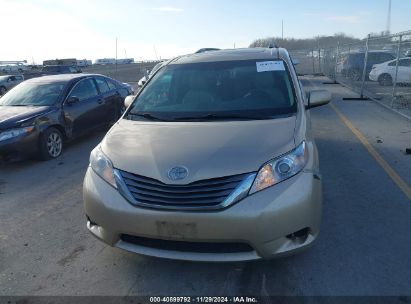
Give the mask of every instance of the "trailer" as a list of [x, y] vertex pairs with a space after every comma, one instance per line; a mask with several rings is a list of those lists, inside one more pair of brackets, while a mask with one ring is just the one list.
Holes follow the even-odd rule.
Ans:
[[56, 65], [77, 66], [77, 59], [75, 58], [66, 58], [64, 59], [59, 59], [47, 60], [43, 61], [43, 66]]
[[76, 66], [79, 67], [87, 67], [92, 65], [92, 61], [90, 60], [85, 59], [81, 60], [77, 60]]
[[116, 59], [114, 58], [105, 58], [101, 59], [96, 59], [94, 63], [96, 65], [111, 65], [116, 63]]

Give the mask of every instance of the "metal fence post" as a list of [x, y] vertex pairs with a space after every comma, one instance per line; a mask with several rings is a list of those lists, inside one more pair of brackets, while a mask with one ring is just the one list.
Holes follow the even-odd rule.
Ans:
[[391, 108], [393, 108], [394, 103], [395, 99], [395, 95], [397, 84], [398, 70], [400, 55], [402, 39], [402, 34], [401, 36], [400, 34], [399, 39], [397, 46], [397, 56], [396, 61], [395, 76], [393, 84], [392, 96], [391, 103]]
[[335, 57], [334, 75], [334, 82], [336, 82], [337, 78], [337, 68], [339, 56], [339, 47], [340, 43], [338, 41], [337, 43], [337, 47]]
[[315, 74], [315, 61], [314, 54], [314, 50], [310, 51], [312, 52], [312, 60], [313, 74]]
[[366, 44], [365, 56], [364, 60], [364, 64], [362, 76], [362, 81], [360, 94], [360, 98], [363, 98], [364, 89], [366, 77], [367, 66], [368, 60], [369, 45], [370, 35], [371, 37], [370, 33], [367, 37]]
[[321, 66], [321, 50], [319, 47], [318, 52], [318, 63], [319, 69], [318, 73], [322, 73]]

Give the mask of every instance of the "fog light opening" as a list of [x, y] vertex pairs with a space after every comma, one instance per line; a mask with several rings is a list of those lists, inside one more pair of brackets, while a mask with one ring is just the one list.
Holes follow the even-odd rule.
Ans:
[[92, 221], [88, 215], [86, 215], [87, 220], [90, 224], [91, 228], [93, 226], [98, 226], [98, 224], [96, 222]]
[[305, 242], [310, 232], [310, 230], [307, 226], [306, 228], [299, 230], [293, 233], [286, 236], [289, 239], [295, 241]]

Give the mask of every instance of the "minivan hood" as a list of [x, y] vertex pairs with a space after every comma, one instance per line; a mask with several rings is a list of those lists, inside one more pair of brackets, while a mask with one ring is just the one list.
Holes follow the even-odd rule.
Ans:
[[[295, 148], [294, 135], [296, 116], [291, 117], [268, 120], [242, 121], [184, 122], [146, 122], [121, 119], [110, 131], [103, 140], [101, 144], [102, 150], [111, 160], [115, 168], [136, 174], [156, 179], [168, 184], [187, 184], [199, 180], [233, 175], [258, 171], [261, 166], [266, 162]], [[181, 181], [171, 181], [167, 176], [169, 170], [176, 166], [185, 166], [189, 172], [188, 177]]]
[[50, 110], [50, 106], [0, 106], [0, 130], [3, 129], [13, 128], [14, 127], [19, 126], [20, 123], [26, 120], [42, 115]]

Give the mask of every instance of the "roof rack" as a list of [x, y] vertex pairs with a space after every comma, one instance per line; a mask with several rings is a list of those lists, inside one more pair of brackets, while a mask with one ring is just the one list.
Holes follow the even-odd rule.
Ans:
[[275, 44], [270, 43], [268, 47], [270, 50], [271, 48], [271, 56], [272, 54], [272, 50], [275, 48], [277, 51], [277, 59], [280, 59], [279, 46]]

